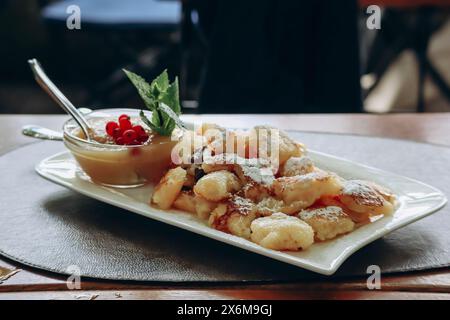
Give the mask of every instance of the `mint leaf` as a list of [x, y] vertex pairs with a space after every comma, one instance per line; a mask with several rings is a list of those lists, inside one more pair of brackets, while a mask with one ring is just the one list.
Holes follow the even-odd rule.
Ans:
[[143, 111], [141, 110], [139, 114], [142, 121], [153, 130], [161, 134], [160, 131], [159, 127], [154, 125], [145, 115]]
[[163, 121], [163, 119], [161, 119], [159, 112], [156, 110], [152, 112], [151, 122], [156, 126], [159, 127], [162, 125]]
[[169, 117], [174, 123], [176, 125], [181, 128], [182, 128], [186, 127], [184, 125], [176, 113], [168, 106], [162, 102], [159, 105], [159, 109]]
[[172, 109], [177, 115], [181, 114], [181, 109], [179, 99], [179, 95], [178, 78], [176, 77], [174, 82], [168, 86], [167, 90], [166, 90], [165, 94], [160, 100]]
[[178, 77], [170, 84], [167, 70], [165, 70], [156, 78], [150, 84], [146, 82], [144, 78], [134, 73], [124, 69], [127, 76], [136, 88], [139, 94], [143, 100], [146, 106], [152, 113], [151, 119], [147, 118], [142, 110], [140, 116], [144, 124], [161, 135], [170, 136], [176, 126], [184, 129], [184, 125], [177, 115], [181, 115], [181, 110], [179, 98], [179, 94]]
[[158, 84], [155, 84], [151, 86], [151, 95], [156, 99], [154, 100], [158, 100], [159, 99], [162, 92], [163, 91], [159, 88]]
[[166, 91], [169, 86], [169, 79], [167, 69], [165, 69], [161, 74], [152, 81], [151, 85], [152, 87], [156, 85], [160, 88], [161, 91]]
[[127, 76], [136, 88], [139, 94], [143, 100], [147, 108], [153, 111], [155, 108], [155, 101], [154, 97], [150, 94], [151, 90], [151, 86], [145, 81], [145, 79], [138, 75], [132, 72], [125, 69], [123, 69], [123, 70]]

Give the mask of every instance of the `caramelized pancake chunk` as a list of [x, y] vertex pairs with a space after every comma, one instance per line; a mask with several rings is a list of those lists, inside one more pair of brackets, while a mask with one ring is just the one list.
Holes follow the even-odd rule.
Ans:
[[270, 216], [255, 219], [251, 224], [251, 237], [252, 241], [266, 248], [276, 250], [289, 250], [296, 251], [300, 249], [307, 249], [314, 241], [314, 231], [309, 225], [298, 218], [286, 215], [282, 213], [275, 213]]
[[239, 182], [236, 176], [232, 173], [228, 171], [223, 170], [210, 173], [204, 176], [198, 180], [193, 189], [196, 194], [201, 196], [207, 200], [212, 201], [219, 201], [223, 200], [227, 198], [234, 192], [238, 191], [241, 187]]
[[347, 214], [340, 207], [332, 206], [314, 209], [302, 210], [299, 214], [300, 219], [309, 224], [314, 230], [316, 239], [322, 241], [335, 238], [338, 235], [350, 232], [354, 229], [355, 224]]
[[283, 200], [288, 206], [292, 205], [298, 209], [306, 208], [310, 206], [322, 196], [339, 194], [342, 188], [341, 181], [337, 176], [321, 170], [317, 170], [313, 172], [305, 175], [299, 175], [291, 177], [283, 177], [276, 179], [273, 185], [273, 190], [276, 196]]
[[212, 212], [209, 218], [209, 225], [216, 229], [238, 236], [248, 239], [250, 238], [250, 224], [256, 217], [256, 213], [254, 205], [252, 202], [246, 199], [235, 195], [224, 203], [220, 203]]
[[187, 174], [185, 170], [180, 167], [178, 167], [168, 171], [164, 176], [156, 187], [155, 187], [152, 199], [152, 202], [162, 209], [169, 209], [181, 191], [186, 179]]
[[312, 161], [309, 157], [304, 156], [300, 157], [290, 157], [282, 167], [280, 171], [281, 176], [289, 177], [291, 176], [302, 175], [310, 173], [314, 171], [314, 165]]
[[373, 186], [372, 183], [360, 180], [349, 180], [344, 183], [343, 189], [340, 197], [340, 201], [353, 212], [360, 213], [367, 213], [372, 216], [372, 215], [391, 214], [394, 210], [393, 204], [388, 201], [383, 197], [382, 193]]

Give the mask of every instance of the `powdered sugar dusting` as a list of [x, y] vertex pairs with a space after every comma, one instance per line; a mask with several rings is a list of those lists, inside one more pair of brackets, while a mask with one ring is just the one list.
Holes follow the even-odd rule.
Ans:
[[303, 183], [314, 181], [323, 181], [330, 178], [332, 175], [327, 172], [321, 170], [317, 170], [310, 173], [303, 175], [298, 175], [290, 177], [282, 177], [278, 179], [278, 180], [290, 182], [305, 182]]
[[267, 167], [263, 167], [248, 165], [241, 165], [242, 171], [244, 176], [248, 178], [257, 184], [270, 185], [274, 182], [274, 177], [271, 168]]
[[232, 212], [236, 212], [242, 215], [247, 215], [252, 212], [254, 208], [254, 204], [249, 200], [245, 198], [235, 195], [233, 195], [229, 200], [229, 205]]
[[370, 184], [371, 183], [361, 180], [350, 180], [345, 182], [343, 189], [342, 194], [352, 197], [357, 204], [362, 205], [379, 206], [383, 206], [384, 201], [382, 195], [377, 192]]
[[292, 157], [288, 159], [284, 165], [282, 172], [282, 175], [286, 176], [290, 176], [301, 175], [309, 173], [313, 170], [314, 166], [313, 162], [310, 158], [306, 156], [301, 156], [303, 157]]
[[343, 218], [348, 216], [343, 212], [342, 208], [335, 206], [328, 206], [328, 207], [306, 210], [302, 210], [299, 214], [300, 219], [309, 220], [313, 218], [322, 218], [327, 220], [336, 221], [339, 219], [337, 218]]

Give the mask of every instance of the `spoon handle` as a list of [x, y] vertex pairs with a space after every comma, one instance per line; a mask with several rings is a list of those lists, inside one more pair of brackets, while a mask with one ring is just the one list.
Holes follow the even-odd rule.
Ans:
[[87, 139], [90, 140], [90, 134], [89, 125], [84, 118], [78, 111], [75, 107], [56, 86], [48, 77], [45, 73], [39, 62], [35, 59], [29, 59], [28, 62], [33, 72], [35, 78], [38, 83], [66, 112], [72, 116], [81, 128]]
[[27, 125], [22, 127], [22, 134], [23, 134], [30, 137], [47, 140], [61, 141], [63, 140], [63, 136], [61, 132], [59, 132], [39, 126], [35, 125]]
[[[59, 141], [63, 141], [63, 134], [64, 133], [53, 130], [37, 125], [26, 125], [22, 127], [22, 134], [29, 137], [46, 140]], [[78, 108], [78, 111], [83, 115], [91, 113], [92, 111], [91, 109], [84, 107], [80, 108]]]

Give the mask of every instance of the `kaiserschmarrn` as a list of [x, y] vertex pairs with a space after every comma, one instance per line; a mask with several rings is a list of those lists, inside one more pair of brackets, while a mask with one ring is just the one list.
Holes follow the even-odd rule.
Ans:
[[373, 182], [360, 180], [347, 180], [334, 173], [318, 168], [308, 154], [305, 146], [289, 137], [287, 133], [269, 126], [258, 126], [248, 131], [231, 131], [214, 124], [206, 124], [194, 131], [188, 131], [175, 148], [177, 164], [167, 172], [156, 187], [152, 196], [151, 204], [164, 210], [172, 208], [193, 214], [213, 228], [251, 241], [268, 249], [297, 251], [307, 249], [315, 242], [328, 241], [351, 232], [376, 217], [392, 214], [395, 210], [396, 200], [395, 194], [386, 188]]

